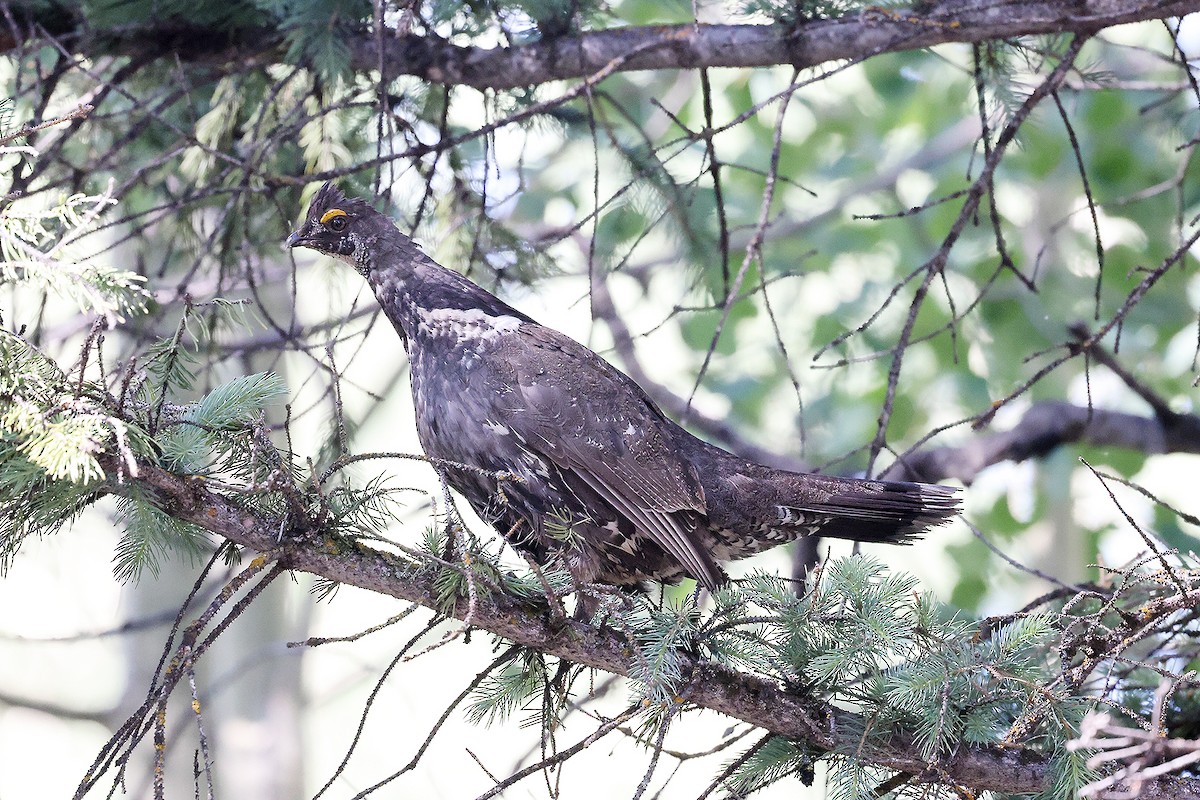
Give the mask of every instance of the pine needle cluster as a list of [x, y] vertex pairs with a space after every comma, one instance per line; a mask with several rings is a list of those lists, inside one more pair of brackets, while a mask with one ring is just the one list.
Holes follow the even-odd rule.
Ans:
[[43, 536], [55, 531], [90, 502], [104, 474], [95, 457], [104, 442], [118, 435], [130, 436], [127, 426], [100, 411], [91, 401], [70, 391], [64, 374], [16, 334], [0, 330], [0, 571], [6, 570], [24, 538], [31, 535]]
[[[787, 580], [759, 572], [728, 585], [699, 607], [694, 596], [660, 603], [643, 594], [631, 594], [605, 609], [605, 624], [627, 636], [633, 648], [629, 673], [633, 706], [642, 708], [644, 743], [651, 747], [655, 732], [687, 710], [686, 687], [696, 664], [706, 662], [758, 676], [839, 711], [836, 747], [822, 749], [780, 736], [771, 736], [728, 764], [722, 786], [737, 798], [789, 777], [811, 783], [818, 760], [831, 764], [830, 785], [835, 797], [870, 798], [895, 772], [871, 766], [865, 755], [899, 741], [912, 745], [931, 769], [965, 746], [1017, 747], [1045, 754], [1049, 767], [1046, 797], [1070, 797], [1096, 774], [1086, 766], [1086, 753], [1067, 748], [1087, 711], [1122, 700], [1131, 719], [1139, 716], [1132, 694], [1086, 680], [1064, 681], [1063, 643], [1073, 629], [1096, 624], [1096, 614], [1122, 615], [1110, 604], [1102, 610], [1068, 603], [985, 623], [957, 616], [918, 588], [914, 577], [889, 570], [883, 562], [867, 555], [829, 561], [802, 594]], [[557, 720], [573, 690], [563, 671], [545, 667], [545, 656], [518, 648], [521, 658], [493, 668], [475, 690], [467, 717], [493, 725], [518, 711]], [[1125, 576], [1124, 601], [1145, 604], [1145, 593], [1163, 582], [1136, 569]], [[1146, 680], [1144, 691], [1153, 693], [1154, 681]]]
[[[0, 282], [72, 301], [95, 320], [75, 366], [66, 372], [17, 330], [0, 330], [0, 569], [5, 570], [27, 537], [53, 534], [103, 493], [118, 494], [117, 518], [126, 530], [115, 554], [115, 573], [122, 579], [136, 578], [145, 568], [156, 574], [160, 562], [174, 552], [195, 555], [210, 547], [206, 533], [163, 512], [135, 481], [141, 464], [160, 464], [180, 474], [227, 478], [244, 485], [264, 487], [284, 462], [259, 425], [264, 409], [284, 395], [286, 387], [277, 376], [266, 373], [236, 378], [185, 403], [173, 399], [195, 393], [196, 343], [208, 328], [191, 325], [197, 307], [189, 307], [173, 338], [157, 342], [115, 376], [106, 375], [97, 355], [100, 334], [113, 323], [146, 311], [150, 299], [141, 276], [98, 263], [72, 260], [73, 244], [93, 232], [112, 201], [107, 197], [77, 195], [47, 208], [11, 202], [0, 216]], [[214, 315], [237, 317], [238, 306], [217, 301], [206, 306]], [[265, 504], [272, 493], [262, 492]]]

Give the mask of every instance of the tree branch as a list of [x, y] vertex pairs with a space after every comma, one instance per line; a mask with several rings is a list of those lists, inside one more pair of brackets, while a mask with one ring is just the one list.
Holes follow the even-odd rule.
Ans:
[[[856, 14], [793, 24], [686, 24], [611, 28], [552, 38], [518, 46], [489, 48], [456, 45], [433, 35], [380, 35], [365, 29], [347, 36], [352, 68], [361, 71], [383, 70], [388, 76], [409, 75], [437, 83], [503, 90], [589, 76], [624, 58], [615, 71], [788, 65], [800, 69], [842, 59], [852, 59], [955, 42], [970, 43], [1039, 34], [1090, 33], [1115, 25], [1183, 15], [1198, 10], [1193, 0], [992, 0], [947, 0], [905, 8], [868, 7]], [[160, 43], [162, 51], [182, 60], [241, 70], [248, 61], [276, 61], [284, 59], [283, 33], [273, 27], [251, 27], [231, 31], [180, 26], [179, 22], [165, 21], [113, 31], [89, 31], [81, 46], [111, 52], [142, 51], [148, 38]], [[46, 34], [72, 38], [87, 29], [76, 8], [54, 5], [12, 8], [15, 24], [0, 32], [0, 51], [7, 51]]]
[[[821, 699], [786, 690], [764, 678], [734, 671], [681, 653], [686, 681], [679, 689], [679, 701], [714, 710], [791, 739], [802, 740], [819, 750], [849, 753], [878, 766], [912, 774], [915, 782], [947, 782], [1005, 793], [1030, 794], [1039, 792], [1047, 779], [1048, 761], [1040, 754], [1014, 748], [964, 747], [939, 763], [929, 764], [914, 742], [898, 735], [883, 745], [865, 744], [860, 733], [870, 725], [852, 712], [832, 706]], [[290, 531], [282, 519], [272, 519], [247, 511], [194, 478], [180, 477], [151, 464], [139, 463], [136, 476], [123, 473], [117, 456], [106, 454], [99, 458], [110, 477], [106, 491], [123, 494], [132, 480], [140, 484], [166, 513], [197, 525], [251, 550], [262, 552], [275, 549], [280, 530], [286, 543], [282, 562], [289, 568], [433, 608], [439, 607], [433, 578], [416, 575], [395, 556], [357, 544], [331, 543], [315, 532]], [[620, 675], [628, 675], [632, 660], [630, 642], [618, 632], [594, 628], [577, 621], [555, 619], [500, 592], [480, 592], [471, 603], [461, 597], [452, 615], [460, 620], [471, 614], [471, 624], [516, 643], [579, 664]], [[1142, 786], [1142, 798], [1200, 798], [1200, 781], [1166, 775]]]
[[1059, 446], [1072, 443], [1122, 448], [1145, 453], [1200, 453], [1200, 417], [1189, 414], [1173, 414], [1166, 419], [1074, 405], [1063, 401], [1043, 401], [1035, 404], [1027, 410], [1017, 425], [1008, 431], [986, 434], [960, 445], [925, 449], [907, 455], [890, 466], [880, 477], [892, 480], [938, 481], [945, 479], [958, 479], [969, 486], [984, 468], [1005, 461], [1021, 461], [1046, 455]]
[[[1095, 446], [1118, 447], [1144, 453], [1200, 453], [1200, 416], [1172, 411], [1167, 401], [1151, 390], [1099, 343], [1086, 326], [1078, 322], [1069, 328], [1076, 341], [1073, 346], [1113, 372], [1150, 407], [1154, 417], [1144, 417], [1128, 413], [1075, 405], [1062, 401], [1045, 401], [1034, 404], [1010, 431], [986, 435], [960, 446], [935, 448], [904, 455], [884, 473], [883, 477], [901, 480], [937, 481], [953, 477], [969, 485], [983, 468], [1004, 461], [1020, 461], [1045, 455], [1061, 445], [1077, 442]], [[991, 419], [991, 410], [983, 419]]]
[[[972, 0], [932, 3], [927, 14], [910, 9], [870, 7], [854, 15], [796, 25], [692, 24], [616, 28], [518, 46], [489, 49], [457, 46], [417, 36], [384, 41], [384, 63], [388, 74], [412, 74], [433, 82], [484, 88], [503, 89], [587, 76], [635, 50], [640, 53], [620, 67], [620, 71], [788, 65], [800, 69], [840, 59], [862, 58], [882, 53], [923, 48], [950, 42], [976, 42], [1045, 33], [1090, 33], [1114, 25], [1181, 15], [1196, 10], [1195, 2], [1137, 2], [1129, 0], [1093, 0], [1082, 2], [999, 0], [983, 3]], [[351, 43], [356, 68], [372, 68], [380, 61], [375, 39], [364, 37]]]

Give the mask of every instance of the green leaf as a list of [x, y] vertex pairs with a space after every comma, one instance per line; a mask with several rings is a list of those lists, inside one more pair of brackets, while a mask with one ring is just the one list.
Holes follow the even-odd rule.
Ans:
[[35, 207], [31, 201], [18, 201], [0, 213], [0, 283], [32, 285], [74, 301], [83, 312], [96, 313], [109, 319], [110, 324], [125, 320], [125, 316], [144, 312], [151, 298], [143, 285], [145, 278], [139, 274], [87, 259], [83, 260], [75, 258], [76, 243], [97, 227], [106, 207], [116, 202], [106, 195], [74, 194], [49, 207]]

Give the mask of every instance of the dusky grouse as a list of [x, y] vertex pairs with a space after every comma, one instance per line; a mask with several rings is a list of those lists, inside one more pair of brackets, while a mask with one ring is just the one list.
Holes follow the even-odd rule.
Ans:
[[[345, 261], [366, 278], [408, 351], [419, 439], [430, 458], [476, 469], [441, 466], [446, 479], [506, 540], [541, 564], [559, 555], [578, 581], [626, 585], [649, 579], [671, 582], [688, 575], [712, 590], [726, 579], [718, 562], [746, 557], [807, 534], [872, 542], [903, 542], [951, 518], [959, 508], [954, 489], [917, 483], [864, 480], [785, 471], [746, 460], [695, 437], [667, 417], [634, 381], [583, 345], [520, 312], [461, 275], [435, 263], [385, 215], [327, 182], [316, 194], [302, 225], [286, 239], [289, 247], [305, 246]], [[520, 479], [497, 482], [497, 473], [511, 473]]]

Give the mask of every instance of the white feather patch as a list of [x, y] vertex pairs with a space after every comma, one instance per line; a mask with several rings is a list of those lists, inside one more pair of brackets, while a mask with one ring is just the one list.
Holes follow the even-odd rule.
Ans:
[[453, 309], [445, 308], [431, 309], [417, 308], [420, 333], [432, 336], [453, 336], [457, 338], [469, 335], [487, 341], [499, 336], [515, 332], [519, 329], [522, 320], [510, 315], [492, 316], [479, 309]]

